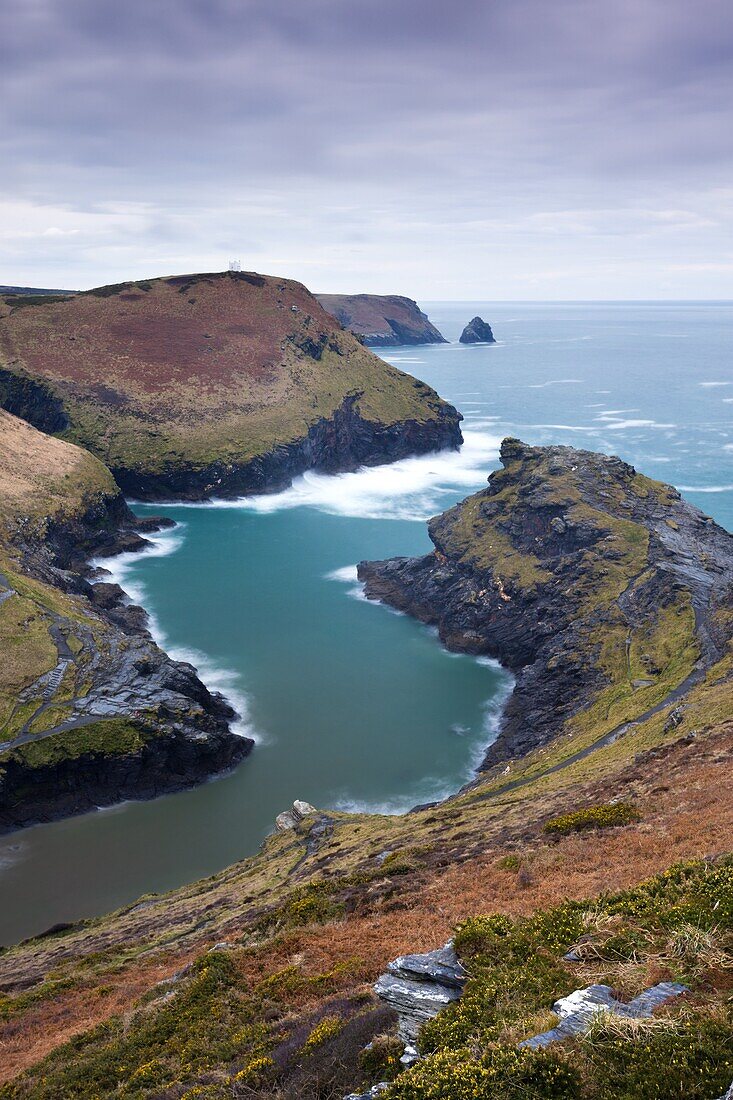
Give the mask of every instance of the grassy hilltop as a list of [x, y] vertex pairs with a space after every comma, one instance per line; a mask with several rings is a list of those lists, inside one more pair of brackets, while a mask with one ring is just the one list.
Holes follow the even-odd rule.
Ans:
[[350, 333], [343, 330], [301, 283], [254, 274], [230, 272], [172, 277], [106, 287], [47, 302], [40, 298], [6, 297], [0, 311], [0, 404], [38, 426], [88, 448], [108, 466], [124, 489], [144, 495], [200, 496], [277, 488], [308, 467], [337, 470], [459, 443], [458, 415], [427, 386], [379, 360]]

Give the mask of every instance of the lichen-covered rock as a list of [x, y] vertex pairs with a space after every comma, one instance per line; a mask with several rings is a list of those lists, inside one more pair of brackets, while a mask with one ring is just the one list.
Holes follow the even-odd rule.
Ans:
[[422, 954], [415, 954], [398, 957], [389, 964], [387, 973], [381, 975], [375, 985], [375, 991], [382, 1001], [394, 1009], [398, 1016], [398, 1036], [406, 1045], [407, 1062], [414, 1060], [418, 1032], [424, 1023], [453, 1001], [459, 999], [468, 976], [461, 964], [450, 942], [442, 948]]
[[520, 1042], [519, 1046], [535, 1050], [587, 1032], [598, 1017], [603, 1014], [609, 1014], [628, 1019], [642, 1019], [651, 1017], [655, 1008], [689, 991], [688, 987], [680, 983], [662, 982], [646, 990], [628, 1003], [621, 1002], [614, 996], [612, 988], [606, 985], [594, 985], [577, 990], [555, 1002], [551, 1008], [561, 1021], [556, 1027]]

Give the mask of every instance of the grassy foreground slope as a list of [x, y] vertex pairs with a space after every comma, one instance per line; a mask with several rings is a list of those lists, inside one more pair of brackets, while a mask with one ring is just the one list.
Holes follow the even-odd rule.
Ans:
[[227, 494], [283, 487], [293, 475], [311, 467], [334, 470], [383, 461], [459, 443], [458, 414], [428, 387], [380, 360], [335, 322], [301, 283], [253, 274], [232, 272], [174, 277], [100, 288], [51, 302], [8, 297], [0, 310], [0, 404], [33, 423], [88, 448], [108, 465], [124, 490], [147, 496]]
[[[457, 946], [472, 977], [462, 1001], [428, 1026], [421, 1041], [425, 1061], [398, 1078], [387, 1096], [402, 1100], [500, 1100], [529, 1097], [587, 1100], [716, 1100], [730, 1081], [733, 884], [730, 860], [733, 810], [728, 781], [733, 743], [733, 662], [731, 602], [715, 599], [710, 621], [717, 638], [689, 680], [686, 661], [671, 674], [653, 646], [658, 691], [651, 706], [646, 685], [613, 694], [623, 726], [609, 739], [609, 708], [596, 705], [601, 679], [567, 711], [554, 739], [494, 768], [452, 799], [400, 817], [316, 811], [290, 830], [270, 836], [259, 854], [207, 879], [162, 896], [149, 896], [111, 915], [10, 948], [0, 956], [5, 1089], [8, 1100], [92, 1097], [330, 1100], [395, 1074], [394, 1020], [372, 993], [373, 980], [397, 954], [435, 948], [457, 931]], [[542, 1056], [516, 1056], [515, 1044], [552, 1024], [551, 1004], [572, 989], [603, 980], [626, 999], [661, 980], [682, 981], [691, 990], [647, 1024], [622, 1031], [608, 1027]], [[632, 578], [667, 567], [633, 531], [640, 524], [653, 543], [654, 531], [636, 515], [628, 537], [594, 541], [592, 583], [579, 585], [578, 599], [605, 606], [625, 592], [618, 569]], [[461, 543], [462, 553], [489, 563], [509, 594], [517, 597], [519, 578], [543, 568], [515, 530], [510, 541]], [[675, 522], [679, 502], [648, 483], [633, 488], [652, 509], [657, 523]], [[700, 654], [694, 617], [684, 611], [685, 644]], [[498, 490], [505, 493], [516, 474], [516, 453]], [[561, 957], [573, 945], [582, 945], [579, 964]], [[530, 523], [535, 510], [514, 506], [512, 514]], [[603, 647], [602, 631], [590, 647]]]
[[[133, 520], [110, 473], [95, 457], [75, 446], [48, 436], [0, 409], [0, 751], [0, 831], [135, 796], [145, 796], [196, 781], [237, 761], [251, 744], [227, 731], [233, 711], [222, 701], [212, 697], [190, 667], [171, 662], [144, 632], [125, 630], [94, 603], [95, 590], [67, 566], [77, 564], [87, 551], [119, 538], [119, 528]], [[130, 531], [129, 536], [140, 545], [144, 542]]]

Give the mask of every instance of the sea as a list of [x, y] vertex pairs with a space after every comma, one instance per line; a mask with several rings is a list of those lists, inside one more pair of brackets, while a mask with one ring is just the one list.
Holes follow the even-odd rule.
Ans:
[[[438, 453], [335, 476], [307, 473], [281, 494], [199, 505], [134, 506], [140, 514], [165, 513], [178, 527], [155, 537], [150, 551], [107, 561], [112, 577], [149, 610], [152, 633], [174, 657], [192, 662], [208, 686], [226, 694], [240, 713], [235, 729], [255, 739], [255, 748], [234, 772], [186, 792], [122, 805], [0, 837], [0, 944], [11, 943], [58, 923], [101, 914], [131, 902], [143, 893], [163, 891], [217, 871], [256, 852], [280, 812], [301, 798], [320, 808], [397, 814], [416, 804], [446, 797], [471, 779], [493, 737], [513, 680], [494, 661], [447, 653], [432, 630], [364, 598], [355, 574], [358, 560], [429, 552], [426, 520], [481, 487], [497, 465], [500, 440], [509, 434], [532, 444], [567, 444], [619, 455], [648, 475], [673, 484], [693, 503], [733, 531], [733, 302], [582, 303], [428, 302], [421, 305], [450, 342], [443, 345], [379, 350], [385, 360], [431, 384], [464, 414], [462, 450]], [[465, 346], [457, 342], [461, 328], [476, 314], [492, 324], [497, 344]]]

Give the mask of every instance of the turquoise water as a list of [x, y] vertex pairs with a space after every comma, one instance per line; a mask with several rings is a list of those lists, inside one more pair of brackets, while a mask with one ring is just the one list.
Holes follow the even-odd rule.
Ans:
[[0, 840], [0, 942], [9, 942], [60, 921], [103, 912], [148, 891], [166, 889], [214, 871], [255, 851], [278, 812], [300, 797], [323, 807], [378, 809], [393, 813], [453, 791], [467, 780], [491, 737], [510, 679], [492, 664], [445, 653], [429, 629], [362, 599], [353, 573], [359, 559], [429, 550], [424, 520], [480, 486], [496, 463], [499, 440], [508, 433], [534, 443], [568, 443], [619, 454], [655, 477], [670, 481], [723, 524], [733, 529], [733, 306], [729, 304], [426, 304], [431, 318], [451, 340], [475, 312], [492, 322], [499, 344], [491, 347], [440, 346], [382, 352], [385, 358], [432, 384], [464, 412], [466, 443], [460, 454], [434, 455], [338, 477], [308, 475], [283, 494], [235, 503], [157, 508], [179, 521], [179, 528], [157, 540], [151, 554], [108, 562], [123, 585], [151, 611], [154, 632], [172, 653], [194, 661], [207, 683], [228, 693], [242, 714], [241, 727], [259, 740], [253, 754], [232, 774], [191, 791], [27, 830]]

